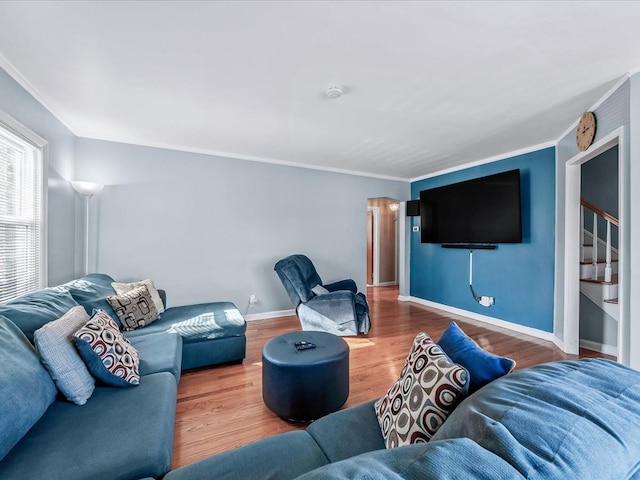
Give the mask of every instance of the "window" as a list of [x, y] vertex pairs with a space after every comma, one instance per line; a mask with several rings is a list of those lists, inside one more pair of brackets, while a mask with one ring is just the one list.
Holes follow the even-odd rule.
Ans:
[[44, 153], [46, 142], [11, 118], [0, 112], [0, 303], [4, 303], [15, 298], [44, 287], [46, 274], [45, 227]]

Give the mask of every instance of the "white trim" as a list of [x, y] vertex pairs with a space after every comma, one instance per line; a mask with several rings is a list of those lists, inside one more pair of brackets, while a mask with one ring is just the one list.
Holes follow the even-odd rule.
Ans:
[[617, 357], [618, 351], [617, 347], [615, 346], [581, 339], [579, 342], [580, 347], [586, 349], [607, 355]]
[[189, 153], [209, 155], [233, 159], [257, 162], [299, 168], [323, 171], [334, 173], [403, 182], [410, 182], [409, 178], [376, 174], [346, 169], [308, 164], [265, 157], [213, 150], [204, 148], [195, 148], [171, 144], [158, 143], [150, 142], [146, 143], [135, 142], [129, 139], [124, 139], [116, 137], [105, 137], [86, 133], [82, 133], [77, 137], [88, 139], [139, 146]]
[[22, 75], [6, 57], [0, 52], [0, 68], [4, 69], [13, 79], [42, 105], [68, 129], [76, 136], [78, 136], [75, 129], [71, 127], [69, 122], [52, 103], [48, 101], [28, 79]]
[[367, 207], [367, 211], [371, 211], [373, 216], [372, 218], [373, 222], [373, 253], [372, 277], [373, 284], [370, 286], [380, 286], [379, 276], [380, 264], [380, 211], [379, 207]]
[[[621, 85], [629, 79], [632, 73], [628, 72], [621, 77], [610, 90], [609, 90], [594, 104], [585, 111], [593, 112], [621, 87]], [[579, 116], [558, 138], [557, 143], [563, 138], [574, 130], [577, 126], [579, 122], [580, 118]]]
[[295, 315], [296, 314], [294, 309], [290, 309], [288, 310], [275, 311], [252, 314], [248, 314], [244, 315], [245, 321], [252, 321], [268, 319]]
[[[619, 236], [618, 273], [619, 283], [622, 287], [619, 291], [620, 316], [618, 326], [618, 345], [625, 345], [624, 339], [627, 333], [628, 321], [624, 313], [627, 300], [624, 287], [627, 281], [625, 274], [625, 267], [628, 261], [628, 252], [625, 242], [625, 232], [628, 227], [626, 209], [623, 200], [627, 194], [624, 181], [628, 174], [624, 153], [624, 127], [619, 127], [592, 145], [588, 150], [579, 153], [565, 162], [565, 196], [564, 200], [565, 220], [564, 264], [564, 287], [562, 295], [564, 299], [564, 326], [563, 330], [564, 352], [571, 354], [579, 354], [579, 293], [579, 268], [581, 236], [580, 227], [580, 191], [581, 165], [601, 154], [614, 146], [618, 145], [619, 176], [618, 180], [619, 190]], [[623, 346], [617, 360], [624, 364], [631, 352], [625, 352]]]
[[558, 140], [547, 142], [502, 154], [457, 166], [452, 167], [435, 172], [412, 178], [408, 181], [414, 182], [466, 169], [485, 164], [491, 163], [529, 153], [552, 147], [556, 147]]
[[[48, 286], [48, 196], [49, 146], [48, 141], [43, 138], [5, 112], [0, 109], [0, 125], [40, 151], [41, 159], [41, 166], [42, 170], [41, 175], [42, 182], [41, 199], [40, 238], [41, 260], [40, 271], [42, 288]], [[0, 65], [3, 58], [0, 53]]]
[[554, 334], [553, 338], [551, 340], [560, 350], [564, 352], [565, 350], [565, 346], [563, 341]]
[[493, 326], [503, 328], [544, 340], [554, 342], [555, 336], [553, 333], [517, 324], [507, 321], [479, 314], [454, 307], [411, 296], [403, 297], [398, 296], [398, 300], [403, 301], [411, 301], [429, 307], [445, 311], [453, 314], [462, 316]]
[[393, 286], [398, 285], [398, 282], [396, 281], [392, 281], [388, 282], [379, 282], [377, 286], [382, 287]]

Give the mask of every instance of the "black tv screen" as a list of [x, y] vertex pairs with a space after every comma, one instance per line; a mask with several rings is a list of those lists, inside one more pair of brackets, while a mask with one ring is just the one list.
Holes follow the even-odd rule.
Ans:
[[509, 171], [423, 191], [420, 191], [421, 243], [465, 244], [522, 243], [520, 183], [520, 169]]

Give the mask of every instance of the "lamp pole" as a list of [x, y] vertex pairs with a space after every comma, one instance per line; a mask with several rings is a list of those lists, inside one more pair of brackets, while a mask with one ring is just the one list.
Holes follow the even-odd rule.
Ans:
[[91, 182], [79, 181], [75, 181], [71, 182], [74, 189], [79, 193], [85, 197], [85, 209], [86, 213], [85, 222], [84, 268], [85, 275], [89, 273], [89, 231], [90, 209], [90, 198], [104, 189], [104, 185]]

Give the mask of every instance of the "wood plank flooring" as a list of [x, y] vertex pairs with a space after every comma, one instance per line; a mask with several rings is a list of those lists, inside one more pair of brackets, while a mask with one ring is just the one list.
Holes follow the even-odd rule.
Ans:
[[[304, 424], [293, 424], [281, 419], [267, 409], [262, 400], [261, 375], [261, 354], [264, 343], [276, 335], [300, 329], [299, 320], [294, 316], [249, 322], [247, 333], [247, 355], [243, 364], [213, 367], [183, 372], [178, 391], [173, 460], [173, 469], [271, 435], [292, 430], [306, 428]], [[437, 340], [451, 320], [455, 320], [465, 332], [486, 350], [515, 359], [519, 369], [544, 362], [578, 357], [566, 355], [551, 343], [513, 332], [410, 302], [399, 302], [397, 287], [368, 288], [372, 328], [368, 336], [344, 337], [350, 347], [350, 394], [345, 407], [355, 405], [382, 395], [397, 378], [413, 339], [418, 332], [424, 331]], [[582, 349], [579, 356], [602, 356]]]

